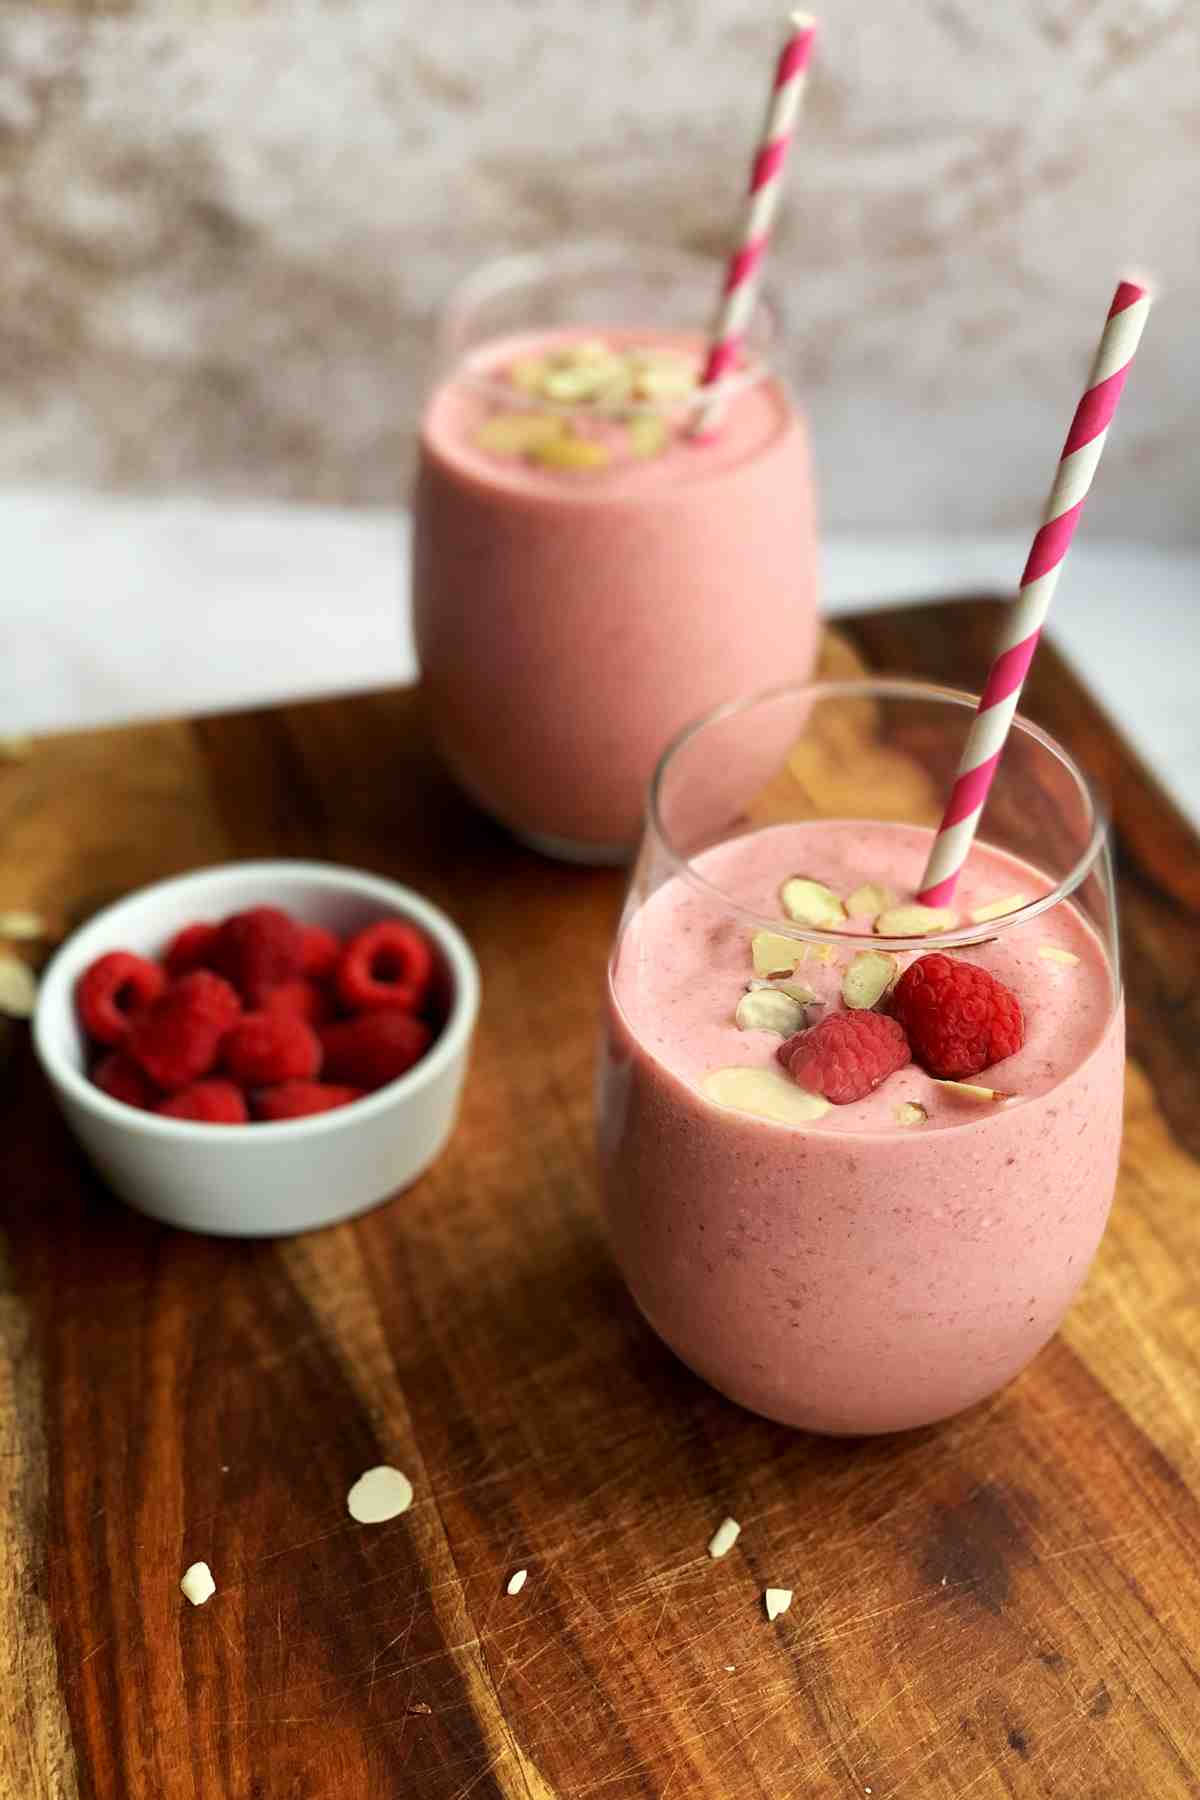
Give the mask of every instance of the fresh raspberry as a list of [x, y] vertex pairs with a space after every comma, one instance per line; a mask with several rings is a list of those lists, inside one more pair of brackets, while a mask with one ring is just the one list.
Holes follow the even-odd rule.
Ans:
[[342, 944], [333, 932], [321, 926], [307, 925], [302, 927], [303, 939], [303, 955], [302, 970], [305, 975], [316, 980], [321, 980], [332, 973], [342, 953]]
[[280, 909], [264, 906], [230, 916], [220, 926], [212, 950], [211, 965], [233, 985], [249, 1008], [260, 1008], [270, 990], [301, 973], [304, 954], [303, 928]]
[[175, 983], [143, 1014], [139, 1016], [129, 1034], [127, 1047], [131, 1055], [161, 1088], [171, 1091], [186, 1087], [208, 1073], [216, 1064], [222, 1039], [235, 1023], [242, 1009], [237, 994], [227, 981], [206, 970], [195, 970]]
[[225, 1037], [222, 1047], [222, 1064], [233, 1080], [244, 1087], [268, 1086], [293, 1079], [310, 1079], [318, 1073], [322, 1058], [321, 1044], [311, 1026], [298, 1016], [284, 1012], [245, 1014]]
[[197, 1082], [185, 1087], [158, 1105], [156, 1111], [163, 1116], [215, 1124], [239, 1124], [248, 1122], [248, 1111], [244, 1097], [237, 1087], [224, 1080], [214, 1079]]
[[910, 1050], [903, 1030], [894, 1019], [865, 1009], [834, 1014], [817, 1025], [794, 1035], [781, 1046], [777, 1055], [797, 1084], [839, 1106], [864, 1098], [889, 1076], [911, 1062]]
[[108, 1051], [94, 1066], [91, 1076], [93, 1083], [111, 1097], [142, 1110], [152, 1110], [161, 1098], [160, 1091], [132, 1058], [121, 1049]]
[[271, 990], [264, 1000], [262, 1011], [268, 1014], [279, 1014], [302, 1019], [308, 1024], [318, 1026], [331, 1022], [336, 1015], [336, 1007], [327, 989], [314, 980], [297, 977]]
[[370, 1090], [377, 1089], [404, 1073], [423, 1056], [431, 1041], [430, 1029], [420, 1020], [402, 1011], [378, 1011], [327, 1026], [320, 1034], [325, 1054], [324, 1074], [331, 1080]]
[[163, 958], [164, 965], [170, 977], [179, 977], [197, 968], [208, 966], [218, 933], [218, 927], [210, 922], [195, 922], [182, 928], [170, 942]]
[[76, 986], [76, 1003], [81, 1022], [86, 1032], [95, 1042], [112, 1046], [123, 1042], [129, 1033], [132, 1021], [160, 996], [166, 985], [166, 976], [158, 965], [144, 958], [125, 951], [113, 951], [102, 956], [83, 973]]
[[1016, 996], [984, 968], [939, 952], [918, 957], [903, 974], [893, 992], [892, 1009], [908, 1036], [915, 1060], [936, 1078], [966, 1079], [1017, 1052], [1024, 1040], [1024, 1019]]
[[422, 932], [402, 920], [384, 920], [363, 930], [349, 941], [336, 968], [335, 980], [339, 996], [346, 1007], [357, 1012], [396, 1010], [410, 1012], [417, 1010], [430, 983], [434, 965], [432, 948]]
[[363, 1089], [303, 1080], [294, 1080], [260, 1090], [253, 1098], [255, 1117], [265, 1122], [288, 1120], [325, 1112], [347, 1105], [363, 1097]]

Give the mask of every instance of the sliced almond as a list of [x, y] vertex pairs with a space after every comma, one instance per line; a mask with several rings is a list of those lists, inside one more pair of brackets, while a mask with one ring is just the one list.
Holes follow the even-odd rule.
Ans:
[[0, 912], [0, 937], [12, 941], [39, 941], [48, 938], [51, 934], [47, 922], [39, 915], [31, 911], [18, 910]]
[[784, 935], [767, 931], [759, 931], [754, 934], [751, 941], [752, 958], [755, 974], [761, 977], [789, 975], [804, 959], [805, 945]]
[[18, 957], [0, 957], [0, 1014], [19, 1019], [31, 1018], [35, 1009], [37, 989], [34, 975], [27, 965]]
[[768, 1620], [773, 1621], [788, 1611], [793, 1600], [793, 1589], [770, 1587], [764, 1591], [764, 1605]]
[[951, 929], [958, 925], [958, 915], [950, 908], [933, 908], [914, 902], [885, 910], [874, 919], [873, 930], [877, 935], [892, 936], [924, 936]]
[[506, 1593], [510, 1596], [514, 1596], [520, 1593], [526, 1582], [528, 1575], [527, 1569], [522, 1568], [515, 1571], [510, 1577], [506, 1585]]
[[874, 917], [897, 904], [897, 895], [890, 889], [878, 883], [866, 883], [859, 886], [845, 901], [846, 912], [851, 917]]
[[1074, 953], [1058, 946], [1047, 944], [1043, 944], [1038, 947], [1038, 955], [1043, 959], [1071, 966], [1078, 965], [1081, 959]]
[[750, 1067], [732, 1067], [711, 1072], [703, 1081], [703, 1091], [716, 1105], [790, 1125], [800, 1125], [820, 1119], [830, 1109], [828, 1101], [801, 1088], [777, 1069]]
[[1012, 1093], [991, 1088], [986, 1086], [951, 1080], [938, 1079], [936, 1084], [972, 1100], [988, 1103], [1003, 1103], [1015, 1097]]
[[927, 1122], [928, 1116], [927, 1110], [922, 1104], [915, 1102], [904, 1102], [895, 1109], [894, 1116], [897, 1124], [903, 1126], [915, 1126]]
[[647, 459], [659, 455], [666, 446], [669, 435], [669, 428], [666, 420], [656, 414], [642, 413], [631, 419], [628, 428], [631, 452], [637, 457]]
[[512, 384], [522, 391], [532, 393], [540, 391], [541, 383], [547, 371], [548, 365], [546, 359], [539, 357], [530, 357], [517, 360], [508, 371], [509, 378]]
[[547, 371], [541, 382], [539, 390], [543, 397], [562, 404], [575, 404], [592, 400], [601, 392], [609, 381], [622, 375], [622, 365], [614, 359], [604, 357], [575, 363]]
[[740, 1534], [740, 1524], [735, 1520], [727, 1516], [716, 1529], [708, 1545], [708, 1556], [715, 1560], [724, 1557], [733, 1546]]
[[868, 950], [855, 954], [841, 980], [841, 996], [847, 1008], [857, 1010], [875, 1008], [894, 985], [899, 973], [899, 959], [893, 954], [877, 950]]
[[1017, 893], [993, 901], [971, 910], [970, 919], [976, 923], [983, 923], [1006, 915], [1019, 909], [1027, 903], [1027, 896], [1022, 893]]
[[736, 1007], [735, 1022], [740, 1030], [753, 1030], [773, 1032], [785, 1038], [804, 1028], [806, 1021], [805, 1005], [782, 990], [769, 985], [743, 993]]
[[824, 1004], [818, 1000], [814, 991], [801, 981], [786, 976], [773, 980], [762, 978], [751, 978], [746, 985], [747, 992], [764, 990], [785, 993], [804, 1007]]
[[561, 419], [532, 411], [512, 414], [495, 414], [477, 428], [474, 440], [478, 448], [498, 454], [520, 455], [534, 452], [563, 435], [564, 427]]
[[846, 910], [840, 898], [826, 885], [812, 878], [798, 875], [785, 881], [780, 891], [780, 901], [787, 916], [795, 922], [815, 927], [826, 927], [845, 922]]
[[610, 451], [602, 444], [593, 440], [570, 435], [562, 435], [548, 439], [532, 451], [533, 458], [545, 467], [567, 471], [596, 470], [607, 466], [612, 460]]
[[635, 375], [635, 391], [642, 398], [664, 402], [686, 399], [697, 386], [696, 374], [692, 366], [681, 359], [674, 359], [670, 362], [663, 361], [642, 369]]

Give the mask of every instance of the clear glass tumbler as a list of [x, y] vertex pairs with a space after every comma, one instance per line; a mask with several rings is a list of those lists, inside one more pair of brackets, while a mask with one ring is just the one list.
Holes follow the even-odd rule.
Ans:
[[[950, 917], [937, 921], [895, 909], [911, 902], [976, 703], [970, 695], [907, 681], [867, 680], [774, 691], [716, 711], [675, 740], [654, 777], [646, 827], [612, 957], [600, 1097], [600, 1154], [611, 1239], [626, 1282], [649, 1323], [686, 1363], [725, 1394], [772, 1419], [833, 1435], [884, 1432], [934, 1422], [986, 1397], [1018, 1374], [1057, 1329], [1097, 1250], [1113, 1197], [1121, 1133], [1124, 1037], [1112, 871], [1104, 818], [1082, 774], [1064, 750], [1027, 719], [1016, 719]], [[957, 1083], [935, 1078], [916, 1058], [862, 1097], [832, 1106], [795, 1085], [775, 1053], [790, 1033], [852, 1009], [923, 955], [984, 968], [1018, 997], [1025, 1042]]]
[[442, 751], [464, 788], [513, 832], [549, 855], [594, 862], [628, 860], [636, 845], [645, 790], [658, 755], [683, 724], [731, 691], [811, 675], [817, 636], [818, 566], [808, 437], [797, 407], [767, 363], [772, 315], [760, 306], [717, 433], [700, 443], [687, 431], [720, 269], [707, 261], [639, 246], [582, 243], [489, 265], [452, 296], [441, 325], [438, 380], [423, 418], [415, 509], [413, 584], [417, 643], [433, 726]]

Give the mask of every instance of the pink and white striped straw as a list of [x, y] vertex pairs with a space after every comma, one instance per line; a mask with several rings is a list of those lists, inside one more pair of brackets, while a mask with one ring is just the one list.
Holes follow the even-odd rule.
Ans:
[[727, 403], [719, 384], [736, 364], [761, 284], [761, 274], [782, 189], [782, 176], [804, 87], [817, 21], [804, 12], [790, 14], [789, 34], [779, 54], [764, 126], [752, 166], [748, 193], [738, 243], [731, 254], [702, 378], [703, 395], [690, 434], [700, 440], [713, 436]]
[[948, 904], [970, 849], [1060, 572], [1085, 503], [1152, 302], [1149, 292], [1135, 282], [1123, 281], [1118, 285], [1083, 397], [1079, 403], [1063, 449], [1050, 496], [980, 700], [942, 822], [932, 847], [917, 899], [928, 906]]

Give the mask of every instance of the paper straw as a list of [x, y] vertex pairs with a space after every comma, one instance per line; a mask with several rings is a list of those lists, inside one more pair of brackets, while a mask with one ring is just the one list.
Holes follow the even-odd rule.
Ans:
[[928, 906], [948, 904], [970, 849], [1060, 572], [1085, 503], [1152, 301], [1145, 287], [1126, 280], [1118, 285], [1088, 380], [1066, 440], [1040, 528], [1037, 532], [969, 733], [943, 819], [930, 854], [917, 899]]
[[788, 36], [779, 54], [766, 117], [753, 164], [739, 239], [731, 255], [702, 377], [702, 388], [714, 390], [702, 399], [691, 433], [700, 440], [713, 436], [727, 403], [718, 384], [736, 364], [745, 333], [753, 313], [761, 283], [761, 274], [780, 197], [784, 169], [806, 77], [817, 21], [809, 14], [797, 12], [790, 15]]

